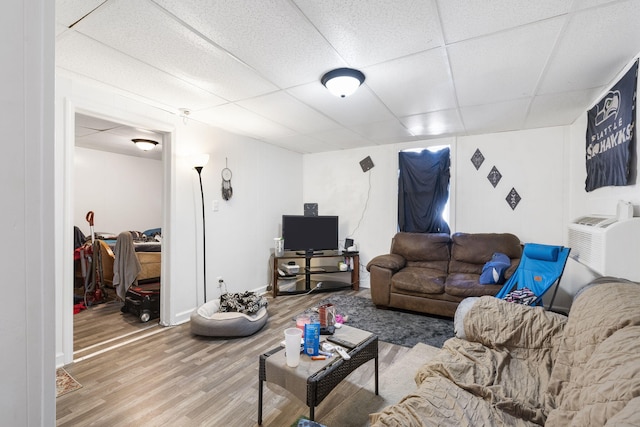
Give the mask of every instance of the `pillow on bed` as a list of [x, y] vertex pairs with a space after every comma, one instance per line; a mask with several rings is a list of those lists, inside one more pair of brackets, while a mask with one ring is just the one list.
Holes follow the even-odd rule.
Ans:
[[143, 234], [148, 237], [150, 238], [154, 238], [157, 236], [161, 236], [161, 228], [152, 228], [154, 229], [149, 229], [144, 231]]

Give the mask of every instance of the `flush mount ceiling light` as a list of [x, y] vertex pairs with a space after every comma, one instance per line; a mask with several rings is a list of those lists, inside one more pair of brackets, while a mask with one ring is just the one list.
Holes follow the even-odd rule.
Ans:
[[339, 68], [328, 72], [322, 77], [321, 82], [330, 92], [336, 96], [343, 98], [352, 94], [357, 90], [360, 85], [364, 82], [365, 78], [364, 74], [358, 70], [347, 68]]
[[139, 149], [143, 151], [148, 151], [154, 149], [157, 144], [158, 146], [158, 142], [152, 140], [146, 139], [132, 139], [132, 140]]

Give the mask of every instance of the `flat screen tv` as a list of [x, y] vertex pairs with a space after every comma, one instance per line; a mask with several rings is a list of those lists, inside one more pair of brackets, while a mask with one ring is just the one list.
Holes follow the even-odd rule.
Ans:
[[336, 250], [339, 248], [338, 243], [338, 216], [313, 216], [291, 215], [283, 215], [282, 220], [282, 231], [285, 250], [308, 253], [319, 252], [326, 250]]

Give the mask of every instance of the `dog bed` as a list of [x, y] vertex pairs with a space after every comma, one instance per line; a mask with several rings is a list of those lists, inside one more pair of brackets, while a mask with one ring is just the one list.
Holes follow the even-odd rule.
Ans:
[[255, 314], [247, 314], [239, 312], [220, 312], [220, 300], [216, 299], [208, 302], [202, 305], [191, 314], [191, 331], [193, 334], [213, 337], [240, 337], [252, 335], [257, 332], [266, 324], [268, 317], [266, 306], [261, 307]]

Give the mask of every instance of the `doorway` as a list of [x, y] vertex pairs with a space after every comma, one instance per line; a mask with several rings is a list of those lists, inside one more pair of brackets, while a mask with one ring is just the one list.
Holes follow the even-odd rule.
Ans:
[[[59, 255], [62, 266], [60, 280], [60, 296], [56, 305], [60, 311], [56, 316], [59, 321], [57, 328], [59, 343], [56, 359], [57, 366], [64, 366], [74, 361], [74, 320], [73, 315], [74, 275], [73, 255], [74, 251], [73, 234], [75, 218], [74, 209], [74, 179], [83, 179], [74, 176], [75, 145], [75, 119], [76, 113], [140, 129], [151, 129], [162, 136], [163, 147], [160, 161], [162, 174], [160, 179], [162, 183], [161, 210], [161, 226], [163, 233], [163, 248], [169, 245], [168, 215], [171, 196], [169, 193], [171, 177], [170, 173], [172, 165], [171, 144], [175, 137], [175, 128], [172, 124], [134, 114], [88, 103], [79, 106], [66, 99], [64, 106], [64, 130], [63, 141], [64, 153], [61, 153], [60, 174], [62, 178], [61, 192], [61, 250]], [[171, 286], [169, 278], [170, 270], [170, 256], [164, 256], [161, 267], [161, 275], [163, 279], [163, 290], [160, 303], [160, 324], [170, 324], [170, 296]], [[109, 325], [103, 324], [102, 330], [108, 329]]]
[[[115, 345], [124, 340], [128, 340], [158, 324], [157, 318], [143, 324], [133, 313], [125, 313], [121, 311], [123, 304], [117, 297], [113, 282], [116, 237], [122, 231], [130, 232], [137, 243], [136, 250], [159, 250], [161, 246], [162, 204], [162, 134], [138, 127], [134, 127], [79, 113], [75, 113], [74, 180], [73, 184], [74, 214], [74, 226], [87, 237], [87, 241], [100, 240], [100, 254], [92, 254], [90, 242], [74, 252], [77, 256], [81, 252], [86, 255], [84, 259], [74, 260], [75, 285], [74, 290], [74, 361]], [[144, 267], [137, 279], [145, 279], [149, 276], [160, 277], [159, 266], [161, 254], [147, 252], [138, 256]], [[96, 304], [87, 295], [86, 288], [92, 288], [96, 285], [101, 297]], [[86, 258], [93, 259], [96, 271], [92, 281]], [[141, 140], [156, 142], [141, 150], [134, 142]], [[93, 227], [86, 220], [88, 212], [92, 212]]]

